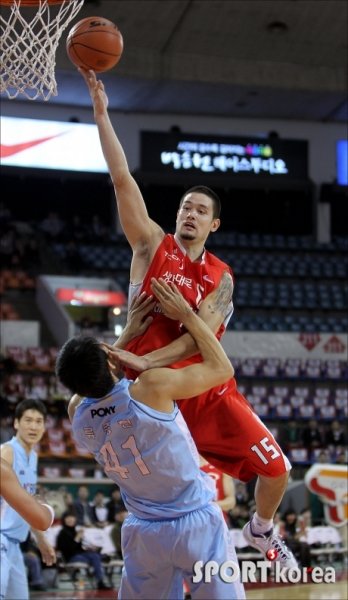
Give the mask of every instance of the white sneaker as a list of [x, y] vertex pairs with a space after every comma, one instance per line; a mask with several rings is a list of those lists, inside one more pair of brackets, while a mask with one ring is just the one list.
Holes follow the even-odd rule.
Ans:
[[[279, 561], [282, 567], [291, 568], [295, 568], [299, 566], [294, 556], [280, 536], [274, 533], [273, 532], [273, 528], [265, 534], [256, 534], [252, 531], [251, 522], [250, 520], [243, 528], [243, 534], [249, 545], [261, 551], [267, 560]], [[272, 560], [272, 550], [275, 551], [275, 555]]]

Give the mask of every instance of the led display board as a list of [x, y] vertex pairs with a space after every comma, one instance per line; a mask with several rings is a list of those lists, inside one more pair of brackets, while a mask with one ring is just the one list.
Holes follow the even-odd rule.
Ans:
[[208, 176], [213, 175], [260, 178], [264, 177], [303, 180], [308, 178], [308, 141], [299, 140], [267, 139], [248, 137], [231, 137], [208, 135], [189, 134], [178, 132], [158, 132], [142, 131], [141, 136], [141, 169], [145, 172], [180, 173], [189, 172], [203, 173]]

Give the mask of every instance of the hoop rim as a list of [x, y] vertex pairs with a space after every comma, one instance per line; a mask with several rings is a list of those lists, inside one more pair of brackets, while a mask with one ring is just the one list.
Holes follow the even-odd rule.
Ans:
[[[41, 2], [45, 2], [49, 5], [57, 5], [61, 4], [66, 0], [17, 0], [20, 4], [21, 8], [22, 6], [31, 7], [39, 7]], [[6, 6], [10, 7], [14, 5], [16, 0], [0, 0], [0, 6]]]

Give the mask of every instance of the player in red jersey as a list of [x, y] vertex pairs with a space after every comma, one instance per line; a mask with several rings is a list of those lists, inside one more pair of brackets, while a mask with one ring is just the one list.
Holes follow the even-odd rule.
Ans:
[[[210, 233], [216, 231], [220, 224], [220, 200], [214, 192], [204, 186], [198, 186], [187, 191], [181, 199], [177, 216], [175, 236], [167, 234], [149, 216], [140, 189], [129, 171], [126, 156], [113, 128], [107, 110], [108, 101], [102, 81], [96, 79], [94, 72], [80, 70], [90, 91], [102, 148], [114, 186], [120, 222], [133, 252], [130, 273], [130, 296], [144, 291], [151, 295], [150, 282], [152, 277], [174, 282], [191, 306], [220, 338], [232, 313], [233, 274], [229, 266], [204, 249], [204, 245]], [[238, 392], [236, 382], [233, 377], [228, 383], [213, 389], [191, 401], [181, 400], [180, 407], [200, 452], [208, 462], [237, 479], [246, 481], [258, 476], [255, 491], [256, 512], [243, 531], [250, 544], [266, 552], [275, 548], [278, 560], [284, 565], [291, 567], [297, 564], [293, 556], [273, 530], [273, 518], [287, 486], [290, 464], [270, 432], [256, 415], [245, 398]], [[201, 360], [194, 342], [190, 335], [184, 331], [180, 323], [172, 323], [160, 311], [159, 305], [155, 305], [152, 314], [153, 320], [146, 332], [133, 340], [127, 347], [129, 351], [143, 357], [136, 360], [123, 352], [123, 363], [136, 369], [126, 371], [127, 377], [137, 376], [137, 372], [148, 368], [169, 365], [175, 367]]]
[[215, 483], [216, 489], [216, 501], [223, 512], [226, 523], [229, 524], [229, 520], [228, 511], [234, 508], [236, 503], [234, 483], [231, 477], [225, 473], [222, 472], [213, 465], [209, 463], [202, 457], [200, 457], [200, 468], [212, 478]]

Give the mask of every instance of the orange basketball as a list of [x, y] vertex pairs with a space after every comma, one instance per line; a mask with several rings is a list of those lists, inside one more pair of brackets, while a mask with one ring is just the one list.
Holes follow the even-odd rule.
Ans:
[[123, 49], [123, 40], [122, 35], [115, 24], [105, 18], [99, 17], [88, 17], [79, 21], [70, 31], [67, 38], [66, 47], [69, 58], [75, 65], [81, 68], [98, 72], [108, 71], [118, 63], [122, 55]]

